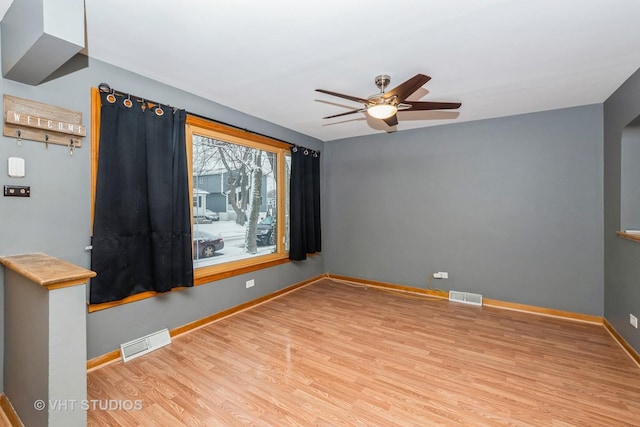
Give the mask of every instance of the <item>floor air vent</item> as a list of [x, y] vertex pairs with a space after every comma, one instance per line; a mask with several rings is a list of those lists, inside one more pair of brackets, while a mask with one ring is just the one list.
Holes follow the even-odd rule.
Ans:
[[477, 294], [465, 292], [453, 291], [449, 291], [449, 300], [451, 301], [458, 302], [475, 305], [482, 306], [482, 294]]
[[171, 343], [171, 338], [168, 329], [164, 329], [154, 333], [131, 341], [120, 345], [121, 355], [123, 362], [126, 362], [132, 359], [148, 353]]

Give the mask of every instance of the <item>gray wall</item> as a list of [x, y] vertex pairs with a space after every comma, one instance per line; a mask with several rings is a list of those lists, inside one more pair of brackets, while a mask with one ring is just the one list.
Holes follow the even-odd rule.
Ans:
[[423, 288], [427, 288], [427, 275], [439, 271], [448, 271], [450, 279], [432, 281], [432, 287], [482, 293], [484, 297], [593, 315], [603, 315], [603, 188], [602, 105], [582, 107], [386, 134], [326, 142], [323, 157], [325, 172], [325, 265], [327, 272]]
[[[640, 115], [640, 70], [629, 78], [604, 104], [604, 224], [605, 272], [605, 317], [635, 350], [640, 352], [640, 332], [629, 324], [629, 314], [633, 314], [640, 319], [640, 243], [616, 237], [615, 232], [621, 228], [621, 142], [625, 127]], [[636, 182], [636, 187], [640, 184]]]
[[[0, 198], [0, 255], [34, 252], [43, 252], [86, 268], [90, 268], [90, 254], [84, 249], [90, 242], [90, 134], [83, 142], [83, 147], [75, 150], [72, 157], [66, 147], [50, 145], [47, 150], [44, 143], [24, 141], [19, 148], [14, 138], [0, 137], [0, 184], [31, 185], [31, 198]], [[234, 277], [218, 282], [90, 314], [87, 319], [88, 359], [119, 349], [119, 344], [161, 329], [176, 327], [238, 304], [257, 298], [324, 272], [324, 260], [321, 254], [305, 262], [285, 264], [240, 277]], [[34, 87], [4, 79], [0, 80], [2, 93], [59, 106], [83, 112], [83, 122], [90, 129], [90, 88], [105, 82], [115, 89], [185, 109], [191, 112], [314, 149], [322, 149], [323, 142], [225, 107], [96, 60], [89, 60], [89, 68]], [[26, 178], [8, 178], [5, 160], [11, 156], [23, 157], [26, 161]], [[245, 280], [255, 278], [255, 288], [245, 289]]]

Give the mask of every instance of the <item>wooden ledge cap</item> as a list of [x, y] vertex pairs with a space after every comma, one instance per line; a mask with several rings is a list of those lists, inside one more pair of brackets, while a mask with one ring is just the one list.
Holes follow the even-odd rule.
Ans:
[[83, 268], [70, 263], [42, 253], [17, 255], [0, 257], [0, 263], [6, 267], [29, 279], [33, 282], [50, 290], [86, 283], [89, 278], [97, 276], [95, 272]]
[[638, 242], [640, 242], [640, 234], [636, 233], [629, 233], [621, 231], [616, 231], [616, 235], [619, 237]]

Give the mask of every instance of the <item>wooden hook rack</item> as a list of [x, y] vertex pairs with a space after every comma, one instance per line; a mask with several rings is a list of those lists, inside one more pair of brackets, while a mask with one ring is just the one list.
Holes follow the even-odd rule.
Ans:
[[73, 148], [80, 148], [82, 144], [82, 138], [86, 136], [86, 127], [82, 123], [82, 113], [60, 107], [20, 98], [4, 94], [4, 120], [3, 135], [21, 140], [28, 140], [42, 142], [46, 144], [53, 144], [62, 145]]

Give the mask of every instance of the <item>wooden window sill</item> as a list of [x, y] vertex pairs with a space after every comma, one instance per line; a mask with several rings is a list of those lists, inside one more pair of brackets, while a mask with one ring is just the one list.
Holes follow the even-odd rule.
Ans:
[[234, 262], [235, 263], [227, 263], [216, 266], [199, 268], [194, 271], [194, 284], [199, 285], [212, 282], [258, 270], [289, 262], [288, 254], [272, 254], [263, 256], [261, 262], [251, 258]]
[[619, 237], [630, 240], [638, 242], [640, 242], [640, 233], [629, 233], [621, 231], [617, 231], [616, 234]]

